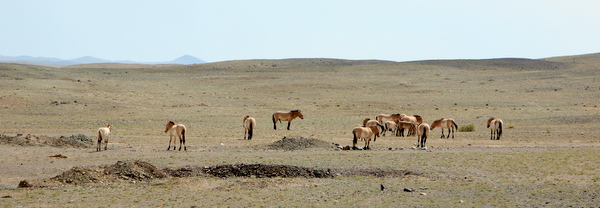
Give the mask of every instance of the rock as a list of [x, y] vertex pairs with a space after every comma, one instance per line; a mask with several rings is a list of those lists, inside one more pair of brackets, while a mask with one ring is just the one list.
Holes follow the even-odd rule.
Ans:
[[413, 192], [414, 190], [410, 188], [404, 188], [403, 191], [406, 192]]
[[25, 180], [21, 181], [20, 181], [18, 185], [18, 188], [25, 188], [32, 187], [32, 185], [28, 182]]

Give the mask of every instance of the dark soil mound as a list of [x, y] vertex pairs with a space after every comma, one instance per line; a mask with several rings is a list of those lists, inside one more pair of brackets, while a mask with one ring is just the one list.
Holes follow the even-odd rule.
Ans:
[[226, 165], [220, 165], [212, 167], [207, 168], [206, 172], [211, 175], [218, 177], [224, 178], [229, 177], [252, 177], [252, 176], [260, 178], [269, 177], [295, 177], [318, 178], [330, 178], [334, 176], [329, 170], [310, 168], [288, 165], [277, 165], [255, 164], [235, 164], [233, 165], [230, 164]]
[[74, 135], [67, 137], [64, 136], [56, 137], [28, 135], [24, 136], [21, 134], [17, 134], [19, 135], [13, 137], [5, 135], [0, 135], [0, 144], [14, 144], [24, 146], [42, 146], [63, 147], [67, 147], [86, 148], [91, 147], [94, 143], [92, 139], [82, 134]]
[[190, 165], [176, 168], [166, 168], [162, 170], [168, 175], [174, 177], [209, 177], [213, 175], [208, 174], [207, 171], [210, 167], [199, 167], [189, 166]]
[[336, 146], [328, 142], [321, 140], [310, 138], [302, 138], [304, 137], [296, 138], [290, 138], [284, 137], [284, 138], [269, 145], [269, 149], [278, 150], [300, 150], [308, 148], [336, 148]]
[[168, 176], [161, 170], [157, 168], [153, 165], [147, 162], [136, 160], [134, 161], [118, 161], [117, 163], [110, 166], [104, 170], [104, 174], [114, 175], [121, 179], [130, 180], [149, 180], [157, 178], [164, 178]]

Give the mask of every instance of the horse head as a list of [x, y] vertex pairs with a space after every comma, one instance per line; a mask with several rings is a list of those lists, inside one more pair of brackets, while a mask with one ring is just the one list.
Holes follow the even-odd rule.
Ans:
[[176, 124], [172, 121], [170, 121], [166, 124], [166, 128], [165, 133], [169, 131], [171, 128], [171, 127], [175, 125]]
[[300, 110], [293, 110], [291, 111], [294, 115], [295, 114], [302, 119], [303, 119], [303, 115]]

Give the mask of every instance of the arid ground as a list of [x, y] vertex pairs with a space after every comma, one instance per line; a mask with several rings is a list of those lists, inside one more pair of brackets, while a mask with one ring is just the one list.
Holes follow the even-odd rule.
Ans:
[[[534, 60], [528, 59], [452, 60], [405, 62], [400, 63], [374, 60], [357, 61], [329, 59], [248, 60], [190, 65], [144, 65], [104, 64], [82, 65], [59, 68], [0, 63], [0, 207], [331, 207], [446, 207], [450, 206], [483, 207], [597, 207], [600, 202], [600, 76], [600, 54], [585, 55]], [[388, 135], [371, 142], [371, 150], [340, 150], [334, 146], [352, 145], [351, 130], [365, 119], [381, 114], [399, 113], [422, 116], [427, 124], [439, 118], [454, 118], [460, 126], [474, 125], [473, 132], [456, 132], [455, 138], [441, 139], [441, 129], [435, 128], [427, 141], [428, 150], [412, 149], [417, 137], [397, 137]], [[169, 120], [187, 125], [187, 151], [167, 151], [169, 135], [163, 131]], [[273, 129], [271, 113], [300, 109], [305, 117], [291, 121], [291, 130], [285, 130], [286, 121]], [[114, 125], [107, 151], [95, 152], [97, 129], [108, 124]], [[485, 121], [492, 116], [505, 121], [501, 140], [491, 140]], [[247, 115], [257, 118], [257, 126], [253, 140], [243, 140], [242, 118]], [[282, 141], [290, 142], [283, 148], [273, 148]]]

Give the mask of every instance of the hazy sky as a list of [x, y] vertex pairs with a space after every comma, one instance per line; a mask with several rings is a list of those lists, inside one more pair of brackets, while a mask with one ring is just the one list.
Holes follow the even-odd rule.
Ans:
[[188, 54], [209, 62], [250, 59], [315, 58], [374, 59], [401, 61], [436, 59], [470, 59], [511, 57], [530, 58], [539, 58], [600, 52], [600, 0], [444, 0], [433, 1], [395, 0], [385, 1], [373, 0], [363, 1], [341, 0], [298, 1], [278, 0], [269, 1], [241, 0], [236, 1], [220, 0], [200, 1], [167, 0], [161, 1], [137, 0], [3, 0], [0, 4], [0, 55], [7, 56], [27, 55], [37, 57], [53, 57], [67, 59], [89, 56], [111, 60], [154, 61], [167, 61]]

